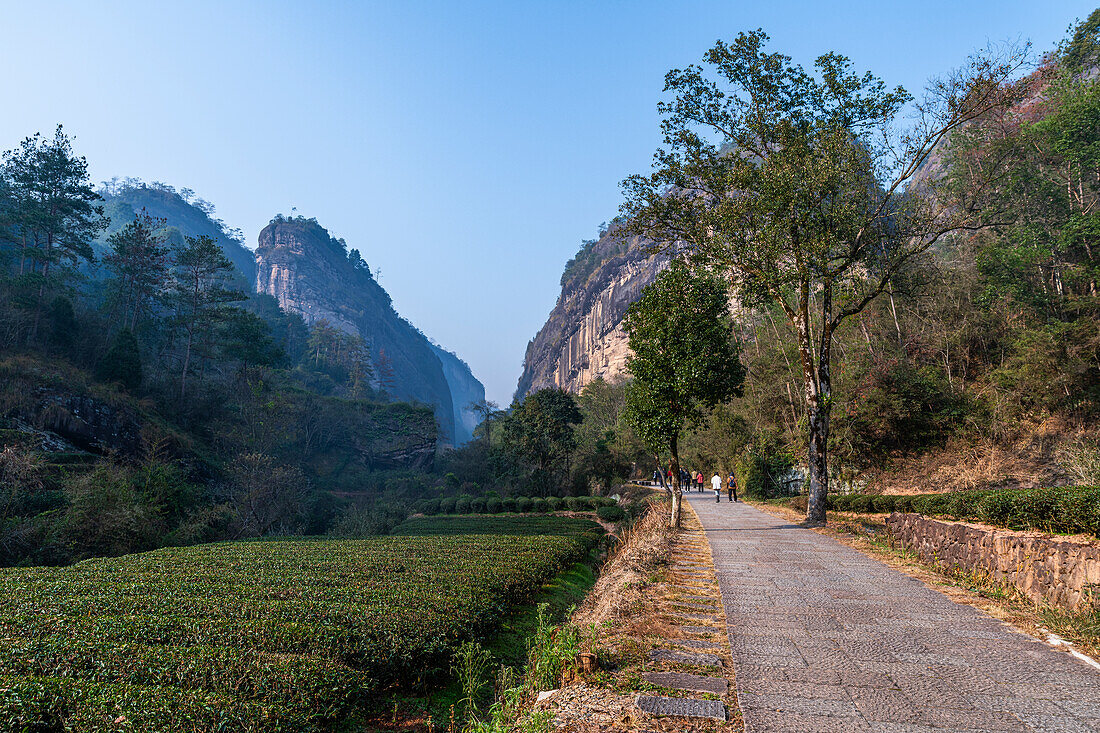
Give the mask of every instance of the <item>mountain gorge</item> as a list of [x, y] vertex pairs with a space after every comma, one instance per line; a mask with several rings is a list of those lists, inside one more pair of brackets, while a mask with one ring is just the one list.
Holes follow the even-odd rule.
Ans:
[[256, 253], [256, 291], [273, 296], [284, 310], [301, 315], [308, 325], [324, 321], [344, 332], [362, 337], [370, 350], [374, 368], [375, 386], [397, 400], [422, 402], [432, 406], [440, 426], [442, 442], [459, 445], [472, 436], [468, 403], [484, 398], [484, 389], [462, 361], [433, 345], [423, 333], [395, 312], [389, 294], [380, 286], [361, 257], [312, 219], [276, 217], [259, 235]]
[[484, 388], [460, 357], [430, 342], [424, 334], [394, 311], [389, 294], [380, 286], [356, 250], [351, 251], [313, 219], [276, 217], [259, 235], [257, 251], [248, 250], [239, 231], [230, 229], [214, 215], [214, 207], [187, 189], [177, 189], [166, 184], [125, 179], [108, 182], [99, 190], [110, 224], [96, 242], [96, 249], [102, 253], [108, 237], [131, 221], [140, 210], [163, 222], [168, 246], [180, 246], [186, 237], [211, 236], [234, 266], [238, 288], [273, 296], [284, 310], [300, 315], [308, 325], [324, 320], [341, 331], [363, 338], [370, 349], [374, 372], [373, 386], [395, 400], [419, 402], [433, 406], [440, 428], [440, 442], [460, 446], [471, 439], [478, 419], [468, 406], [484, 399]]
[[626, 235], [618, 225], [601, 231], [599, 239], [586, 242], [576, 257], [567, 264], [561, 280], [562, 291], [546, 322], [527, 347], [523, 367], [515, 395], [518, 399], [543, 388], [558, 388], [577, 393], [587, 384], [600, 377], [615, 382], [623, 373], [629, 350], [621, 324], [628, 308], [668, 264], [670, 255], [652, 250], [652, 243], [639, 237]]

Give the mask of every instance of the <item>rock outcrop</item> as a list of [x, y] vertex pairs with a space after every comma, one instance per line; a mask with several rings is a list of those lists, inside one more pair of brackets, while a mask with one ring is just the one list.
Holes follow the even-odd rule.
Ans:
[[440, 428], [440, 443], [457, 444], [455, 404], [442, 362], [433, 346], [423, 334], [394, 311], [390, 297], [372, 276], [370, 270], [355, 251], [348, 252], [345, 245], [312, 219], [278, 217], [260, 232], [256, 254], [256, 290], [276, 298], [283, 309], [298, 313], [309, 323], [325, 320], [343, 331], [363, 337], [370, 349], [380, 386], [396, 400], [420, 402], [433, 406]]
[[546, 323], [527, 347], [523, 369], [516, 392], [517, 399], [542, 388], [558, 388], [578, 393], [585, 385], [599, 377], [614, 381], [622, 376], [629, 350], [621, 324], [628, 308], [669, 263], [670, 255], [652, 251], [652, 242], [636, 237], [623, 237], [617, 227], [613, 227], [595, 241], [588, 243], [567, 266], [562, 278], [562, 291]]
[[474, 376], [468, 365], [455, 354], [433, 344], [433, 348], [442, 365], [444, 374], [451, 392], [455, 425], [455, 445], [461, 445], [471, 440], [475, 429], [481, 420], [478, 414], [469, 407], [485, 400], [484, 386]]

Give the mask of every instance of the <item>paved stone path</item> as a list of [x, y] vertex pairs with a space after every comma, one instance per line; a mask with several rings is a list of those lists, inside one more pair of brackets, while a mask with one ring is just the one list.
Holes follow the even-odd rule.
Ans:
[[748, 733], [768, 731], [863, 731], [902, 732], [933, 731], [1100, 731], [1100, 672], [974, 609], [957, 604], [921, 583], [832, 539], [742, 504], [687, 495], [709, 538], [728, 625], [738, 699]]

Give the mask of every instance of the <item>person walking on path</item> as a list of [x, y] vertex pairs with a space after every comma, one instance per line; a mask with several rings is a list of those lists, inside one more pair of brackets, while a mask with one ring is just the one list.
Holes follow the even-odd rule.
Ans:
[[720, 499], [722, 484], [722, 480], [719, 474], [715, 473], [711, 480], [711, 484], [714, 491], [715, 492], [716, 502], [720, 504]]
[[701, 471], [697, 473], [696, 482], [697, 480], [697, 489], [701, 494], [704, 490], [704, 477]]
[[737, 485], [736, 478], [733, 472], [731, 470], [727, 482], [727, 487], [729, 499], [730, 502], [737, 502]]

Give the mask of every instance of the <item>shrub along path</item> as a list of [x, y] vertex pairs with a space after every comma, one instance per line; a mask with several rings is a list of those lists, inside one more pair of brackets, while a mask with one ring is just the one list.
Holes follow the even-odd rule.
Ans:
[[747, 731], [943, 731], [1100, 731], [1100, 672], [970, 607], [959, 605], [918, 581], [825, 536], [742, 504], [715, 503], [712, 497], [684, 495], [692, 502], [709, 540], [726, 615], [740, 707]]

